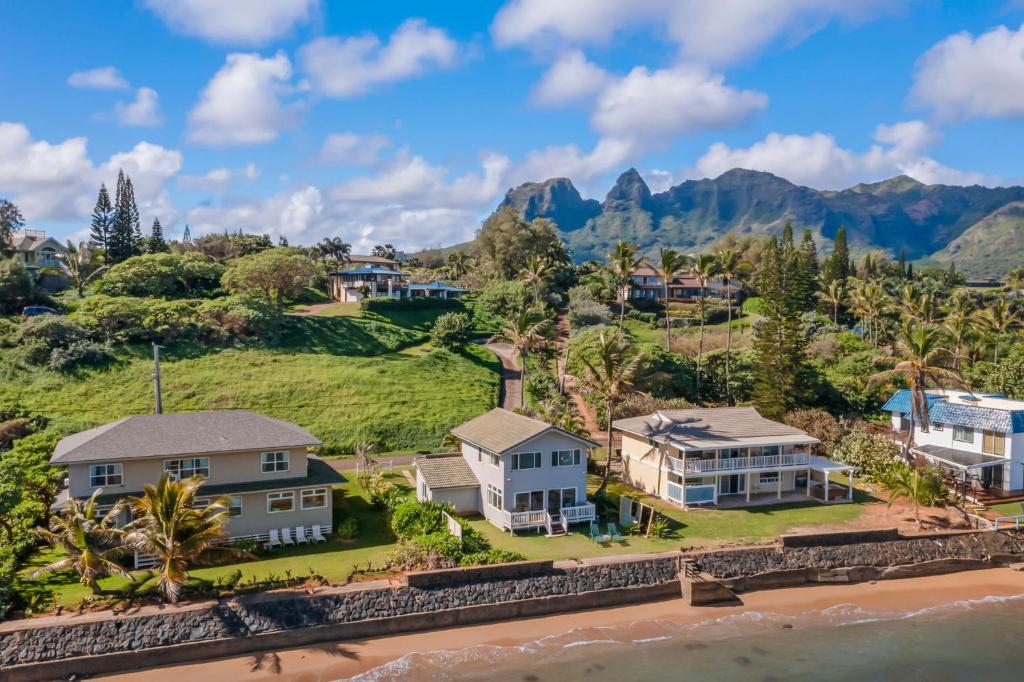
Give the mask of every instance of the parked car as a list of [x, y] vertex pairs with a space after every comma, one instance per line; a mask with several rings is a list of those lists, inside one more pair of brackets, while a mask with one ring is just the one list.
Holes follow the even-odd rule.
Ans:
[[59, 315], [58, 311], [49, 307], [43, 306], [28, 306], [23, 309], [22, 314], [23, 317], [32, 317], [42, 315]]

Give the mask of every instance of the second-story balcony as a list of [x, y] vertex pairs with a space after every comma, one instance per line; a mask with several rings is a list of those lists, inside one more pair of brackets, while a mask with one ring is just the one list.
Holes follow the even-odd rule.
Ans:
[[810, 455], [804, 451], [786, 454], [714, 459], [683, 459], [672, 457], [667, 457], [667, 467], [671, 471], [683, 474], [696, 474], [766, 470], [793, 467], [807, 467], [810, 462]]

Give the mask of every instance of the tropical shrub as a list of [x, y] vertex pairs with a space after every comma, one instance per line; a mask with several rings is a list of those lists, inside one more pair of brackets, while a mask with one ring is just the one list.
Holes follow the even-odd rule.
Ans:
[[108, 348], [92, 341], [78, 341], [65, 348], [56, 348], [52, 350], [46, 364], [47, 368], [54, 371], [65, 372], [82, 367], [88, 367], [95, 368], [104, 366], [114, 360], [114, 355]]
[[23, 306], [31, 302], [33, 297], [33, 283], [31, 278], [21, 261], [16, 258], [5, 258], [0, 253], [0, 313], [15, 313], [20, 311]]
[[893, 462], [900, 451], [899, 446], [882, 434], [872, 434], [858, 428], [853, 428], [848, 430], [838, 441], [831, 453], [832, 459], [856, 467], [859, 474], [872, 481], [882, 483], [880, 478], [885, 472], [884, 467]]
[[270, 343], [276, 342], [285, 319], [280, 308], [264, 300], [243, 296], [228, 296], [221, 298], [205, 301], [199, 305], [197, 312], [205, 337], [209, 340], [217, 342], [246, 341], [259, 338]]
[[294, 249], [274, 248], [254, 254], [234, 259], [230, 261], [221, 279], [222, 285], [230, 292], [269, 300], [275, 304], [298, 296], [311, 280], [314, 273], [311, 261]]
[[490, 283], [479, 292], [477, 299], [480, 305], [491, 314], [503, 319], [511, 317], [515, 312], [524, 308], [530, 299], [531, 295], [530, 287], [524, 283], [517, 280], [503, 280]]
[[51, 315], [41, 315], [25, 319], [17, 328], [15, 338], [18, 342], [24, 344], [39, 341], [49, 350], [56, 348], [66, 347], [76, 342], [84, 340], [88, 337], [88, 332], [83, 326], [74, 320], [65, 316]]
[[360, 309], [369, 312], [381, 312], [405, 310], [434, 309], [461, 309], [464, 305], [459, 299], [445, 299], [429, 297], [406, 298], [388, 297], [371, 298], [367, 297], [360, 300]]
[[108, 270], [97, 287], [100, 293], [115, 296], [158, 297], [165, 298], [192, 297], [204, 297], [214, 294], [219, 289], [224, 267], [208, 256], [198, 252], [187, 252], [183, 254], [157, 253], [135, 256], [115, 265]]
[[351, 540], [358, 536], [359, 528], [358, 520], [354, 516], [350, 516], [343, 519], [337, 526], [335, 530], [336, 536], [342, 540]]
[[489, 549], [489, 550], [468, 554], [463, 554], [458, 563], [462, 566], [484, 565], [525, 561], [527, 557], [517, 552], [496, 549]]
[[610, 308], [606, 305], [590, 297], [590, 293], [588, 289], [581, 287], [575, 287], [569, 290], [569, 305], [568, 310], [571, 328], [576, 330], [591, 326], [609, 325], [614, 320]]
[[647, 324], [653, 327], [657, 324], [657, 314], [653, 312], [647, 312], [634, 309], [630, 309], [627, 313], [627, 317], [634, 320]]
[[443, 517], [443, 512], [454, 513], [454, 509], [450, 504], [431, 501], [420, 502], [410, 499], [399, 504], [395, 507], [391, 517], [391, 530], [396, 538], [403, 541], [410, 540], [417, 536], [427, 535], [436, 532], [445, 528]]
[[471, 339], [473, 328], [470, 318], [467, 314], [460, 312], [451, 312], [440, 315], [435, 321], [431, 333], [431, 340], [434, 345], [454, 352], [462, 349]]
[[844, 431], [842, 424], [833, 416], [824, 410], [819, 409], [791, 410], [785, 417], [785, 422], [791, 426], [803, 430], [820, 441], [819, 445], [814, 446], [814, 453], [820, 455], [826, 455], [832, 451], [842, 436]]

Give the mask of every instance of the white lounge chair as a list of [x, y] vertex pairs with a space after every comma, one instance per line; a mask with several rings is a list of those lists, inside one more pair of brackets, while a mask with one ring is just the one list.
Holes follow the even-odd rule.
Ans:
[[268, 541], [264, 544], [264, 548], [268, 550], [278, 547], [282, 546], [282, 544], [279, 533], [276, 529], [271, 529], [269, 532], [269, 537]]
[[305, 528], [302, 526], [298, 526], [294, 528], [295, 532], [296, 540], [298, 544], [308, 544], [310, 541], [305, 532]]
[[312, 539], [317, 543], [327, 543], [327, 538], [322, 534], [318, 525], [311, 526], [311, 531]]
[[281, 533], [282, 541], [285, 546], [292, 546], [296, 544], [296, 543], [291, 534], [291, 528], [282, 528]]

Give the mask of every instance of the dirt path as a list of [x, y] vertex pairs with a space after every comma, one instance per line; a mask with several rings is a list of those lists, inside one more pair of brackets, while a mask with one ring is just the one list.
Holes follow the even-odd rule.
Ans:
[[566, 366], [568, 359], [567, 349], [571, 330], [568, 316], [566, 312], [561, 312], [558, 317], [557, 322], [558, 337], [556, 341], [557, 355], [556, 366], [562, 391], [572, 399], [577, 408], [584, 423], [584, 427], [590, 435], [596, 442], [607, 443], [607, 431], [600, 427], [590, 407], [576, 389], [575, 378], [566, 372]]
[[501, 389], [498, 402], [503, 409], [512, 410], [521, 406], [521, 396], [522, 386], [521, 371], [517, 363], [515, 351], [511, 344], [491, 341], [483, 344], [498, 356], [502, 366], [502, 376]]

